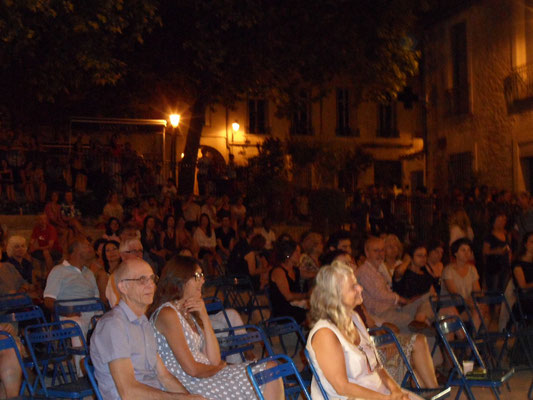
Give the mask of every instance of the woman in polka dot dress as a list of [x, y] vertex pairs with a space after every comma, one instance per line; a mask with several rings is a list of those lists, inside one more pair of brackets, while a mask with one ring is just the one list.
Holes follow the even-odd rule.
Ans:
[[[168, 370], [177, 377], [191, 394], [198, 394], [213, 400], [240, 399], [247, 400], [257, 398], [246, 373], [247, 363], [228, 365], [221, 358], [219, 346], [201, 296], [204, 279], [202, 271], [196, 260], [190, 257], [176, 256], [165, 264], [154, 298], [154, 302], [147, 312], [155, 331], [159, 354]], [[263, 391], [266, 399], [283, 399], [283, 384], [279, 379], [264, 386]], [[258, 367], [262, 369], [274, 366], [267, 363]]]

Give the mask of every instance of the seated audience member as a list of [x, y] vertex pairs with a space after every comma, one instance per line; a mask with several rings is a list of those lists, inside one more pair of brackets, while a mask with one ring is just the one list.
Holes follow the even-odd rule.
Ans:
[[13, 265], [18, 271], [25, 280], [29, 283], [33, 283], [33, 277], [34, 267], [32, 263], [29, 259], [27, 252], [26, 240], [24, 237], [15, 235], [16, 236], [12, 236], [8, 239], [6, 248], [8, 259], [7, 257], [7, 262]]
[[148, 216], [151, 216], [155, 218], [159, 222], [161, 221], [162, 217], [160, 213], [160, 209], [159, 204], [155, 196], [150, 196], [148, 199], [148, 206], [147, 210]]
[[122, 230], [122, 231], [120, 235], [120, 242], [124, 241], [125, 240], [134, 238], [140, 240], [141, 236], [140, 230], [137, 227], [134, 223], [127, 223]]
[[217, 206], [217, 216], [220, 220], [222, 214], [223, 215], [227, 215], [231, 218], [231, 207], [229, 197], [229, 196], [225, 194], [220, 198], [220, 202]]
[[236, 200], [236, 203], [231, 206], [231, 218], [234, 229], [244, 224], [244, 222], [247, 212], [247, 210], [243, 203], [244, 201], [243, 197], [242, 196], [238, 196]]
[[166, 197], [170, 198], [173, 202], [177, 197], [177, 189], [175, 184], [172, 178], [168, 178], [166, 184], [162, 188], [161, 193], [161, 197], [164, 199]]
[[434, 279], [428, 272], [426, 268], [427, 262], [427, 251], [425, 245], [420, 244], [413, 244], [408, 250], [410, 261], [405, 267], [400, 267], [395, 270], [393, 280], [393, 290], [401, 296], [407, 299], [411, 299], [429, 293], [433, 295], [436, 294], [433, 288]]
[[145, 200], [141, 200], [138, 205], [134, 206], [132, 220], [135, 225], [138, 229], [142, 229], [144, 225], [146, 217], [148, 216], [148, 202]]
[[[311, 361], [315, 367], [324, 389], [330, 398], [399, 399], [397, 400], [419, 399], [419, 397], [401, 388], [390, 376], [380, 363], [373, 343], [361, 318], [352, 310], [363, 302], [362, 294], [363, 289], [358, 283], [351, 268], [339, 262], [335, 262], [331, 265], [322, 267], [316, 276], [316, 285], [311, 296], [311, 319], [313, 327], [308, 337], [306, 348], [309, 352]], [[314, 376], [311, 387], [311, 395], [313, 399], [323, 399]]]
[[239, 274], [241, 274], [250, 276], [255, 291], [262, 290], [268, 283], [269, 277], [269, 273], [271, 269], [263, 251], [264, 251], [265, 240], [263, 236], [258, 233], [251, 238], [250, 243], [249, 252], [244, 255], [244, 259], [246, 263], [247, 269]]
[[176, 241], [177, 243], [176, 234], [175, 217], [171, 214], [169, 214], [164, 217], [163, 225], [160, 237], [160, 245], [162, 249], [165, 253], [165, 259], [169, 259], [169, 258], [177, 253]]
[[118, 194], [116, 193], [111, 193], [108, 201], [105, 205], [103, 209], [103, 219], [105, 223], [111, 218], [116, 218], [119, 222], [123, 220], [124, 210], [122, 206], [119, 201]]
[[489, 224], [491, 231], [485, 238], [483, 244], [484, 267], [486, 288], [488, 292], [503, 292], [508, 282], [509, 276], [509, 272], [511, 265], [511, 235], [506, 231], [507, 217], [504, 210], [498, 210], [491, 218]]
[[[462, 296], [467, 306], [471, 311], [472, 319], [477, 330], [481, 322], [480, 321], [478, 314], [475, 310], [472, 298], [472, 292], [481, 292], [481, 287], [479, 281], [479, 276], [476, 268], [471, 262], [473, 257], [472, 246], [472, 242], [466, 238], [462, 238], [453, 242], [450, 247], [451, 253], [454, 257], [455, 261], [446, 266], [443, 271], [442, 277], [443, 283], [441, 291], [442, 295], [454, 294], [458, 294]], [[483, 314], [487, 315], [488, 309], [482, 303], [480, 307]], [[463, 314], [464, 310], [458, 309], [459, 314]]]
[[[94, 258], [94, 252], [88, 241], [84, 240], [76, 240], [68, 247], [68, 256], [62, 263], [55, 266], [49, 274], [43, 296], [45, 306], [53, 313], [56, 300], [63, 300], [99, 297], [98, 287], [93, 272], [87, 267]], [[94, 313], [92, 312], [85, 312], [78, 316], [69, 316], [69, 319], [75, 320], [80, 326], [85, 336], [89, 327], [90, 321]]]
[[114, 217], [110, 217], [107, 222], [105, 226], [105, 233], [101, 237], [109, 241], [115, 241], [120, 243], [121, 239], [120, 234], [121, 236], [121, 225], [119, 219], [118, 219]]
[[157, 345], [153, 329], [145, 315], [147, 307], [152, 303], [157, 277], [147, 263], [139, 259], [131, 259], [123, 262], [115, 272], [117, 284], [121, 299], [118, 305], [100, 319], [91, 338], [90, 353], [99, 387], [103, 397], [107, 400], [113, 400], [133, 398], [172, 399], [202, 399], [198, 396], [188, 396], [185, 388], [164, 366], [157, 352]]
[[7, 262], [0, 262], [0, 296], [17, 293], [27, 293], [32, 299], [36, 299], [40, 298], [40, 291], [35, 286], [30, 284], [24, 279], [16, 268], [11, 264]]
[[246, 230], [248, 238], [249, 237], [251, 237], [255, 232], [255, 221], [253, 216], [251, 215], [247, 215], [244, 221], [243, 226]]
[[59, 243], [62, 250], [66, 251], [68, 244], [70, 240], [70, 232], [68, 224], [64, 221], [61, 215], [61, 206], [59, 203], [59, 193], [55, 190], [51, 195], [51, 200], [46, 205], [44, 210], [46, 214], [51, 225], [55, 227], [57, 231]]
[[223, 261], [227, 261], [234, 247], [235, 243], [236, 235], [235, 230], [231, 226], [231, 222], [229, 213], [223, 211], [218, 213], [219, 219], [221, 222], [221, 226], [215, 230], [215, 234], [217, 243], [217, 250], [219, 254]]
[[329, 251], [336, 250], [341, 250], [345, 251], [350, 254], [352, 254], [351, 239], [350, 232], [342, 230], [330, 235], [326, 247]]
[[[516, 287], [523, 291], [529, 291], [533, 290], [533, 232], [527, 232], [523, 237], [520, 252], [517, 260], [513, 264], [513, 276]], [[522, 302], [521, 305], [523, 312], [529, 315], [533, 315], [533, 302]]]
[[276, 262], [278, 263], [270, 272], [270, 277], [269, 281], [270, 289], [270, 295], [272, 306], [272, 317], [287, 316], [291, 316], [300, 324], [306, 323], [306, 310], [309, 297], [307, 290], [300, 285], [300, 271], [297, 265], [300, 258], [300, 249], [297, 243], [292, 240], [277, 241], [276, 248]]
[[106, 291], [110, 275], [112, 274], [121, 262], [119, 251], [119, 243], [115, 241], [108, 241], [103, 245], [101, 253], [102, 253], [103, 268], [99, 269], [95, 275], [95, 277], [100, 295], [100, 298], [104, 304], [107, 304], [108, 302], [106, 295]]
[[[19, 393], [22, 382], [22, 371], [15, 350], [11, 349], [4, 350], [0, 350], [0, 398], [18, 398]], [[15, 338], [16, 338], [16, 331], [10, 324], [0, 324], [0, 330], [5, 331]], [[7, 336], [0, 334], [0, 340], [5, 339]]]
[[265, 249], [268, 250], [273, 250], [273, 246], [276, 240], [276, 235], [273, 229], [272, 228], [272, 222], [270, 218], [266, 217], [263, 217], [261, 226], [258, 230], [258, 233], [265, 237], [266, 242], [265, 245]]
[[[438, 386], [433, 362], [426, 337], [422, 334], [405, 334], [399, 333], [398, 328], [394, 325], [383, 321], [379, 326], [366, 309], [363, 303], [355, 307], [355, 310], [369, 329], [376, 328], [380, 326], [386, 326], [393, 330], [399, 342], [403, 352], [410, 362], [415, 372], [422, 387], [429, 388], [434, 388]], [[401, 355], [397, 350], [394, 344], [378, 347], [379, 357], [385, 368], [389, 374], [400, 385], [407, 371], [407, 369]], [[355, 272], [358, 269], [352, 256], [341, 250], [336, 250], [323, 259], [323, 265], [330, 265], [335, 261], [344, 263]]]
[[198, 253], [198, 246], [193, 237], [191, 233], [186, 226], [186, 221], [183, 216], [179, 216], [177, 220], [176, 229], [176, 246], [178, 250], [184, 249], [188, 249], [193, 253], [196, 257]]
[[[151, 259], [156, 266], [156, 273], [158, 273], [162, 268], [164, 264], [164, 260], [165, 252], [161, 248], [159, 235], [156, 229], [156, 219], [152, 216], [147, 216], [144, 221], [144, 225], [141, 231], [141, 241], [144, 251], [144, 258]], [[151, 265], [153, 264], [149, 262]]]
[[34, 226], [30, 240], [30, 248], [31, 256], [35, 258], [46, 265], [47, 271], [48, 271], [62, 259], [62, 250], [59, 245], [57, 233], [56, 229], [49, 222], [46, 214], [40, 214], [37, 218], [36, 225]]
[[208, 269], [208, 273], [212, 275], [212, 268], [211, 266], [215, 257], [219, 257], [216, 254], [216, 235], [212, 227], [208, 214], [201, 214], [198, 227], [195, 231], [193, 236], [199, 247], [198, 257]]
[[302, 255], [299, 264], [301, 270], [306, 270], [310, 274], [314, 276], [318, 271], [321, 265], [319, 260], [322, 254], [324, 249], [324, 245], [322, 236], [315, 232], [310, 232], [301, 239], [302, 250]]
[[380, 266], [380, 271], [385, 278], [386, 278], [389, 285], [392, 289], [393, 283], [393, 277], [396, 269], [402, 267], [403, 271], [407, 266], [409, 261], [407, 256], [406, 262], [402, 261], [403, 250], [403, 246], [398, 237], [393, 234], [389, 234], [384, 237], [384, 247], [385, 253], [383, 262]]
[[174, 205], [172, 201], [169, 197], [164, 197], [160, 205], [159, 209], [159, 213], [162, 217], [163, 218], [168, 215], [172, 215], [173, 216], [176, 214]]
[[357, 270], [356, 274], [359, 284], [364, 288], [363, 295], [365, 305], [371, 315], [382, 321], [386, 321], [395, 325], [399, 328], [401, 332], [406, 333], [410, 330], [426, 330], [429, 334], [429, 319], [433, 317], [433, 313], [429, 304], [428, 295], [419, 298], [414, 300], [408, 300], [393, 292], [389, 286], [386, 278], [380, 271], [380, 267], [384, 259], [384, 240], [375, 237], [371, 237], [366, 241], [365, 246], [366, 261]]
[[440, 295], [441, 287], [441, 282], [442, 274], [444, 267], [442, 262], [442, 258], [444, 253], [444, 247], [442, 242], [438, 240], [430, 242], [428, 246], [428, 255], [426, 267], [427, 272], [432, 276], [433, 280], [433, 287], [436, 293]]
[[183, 203], [182, 208], [183, 217], [184, 217], [188, 228], [190, 229], [197, 225], [201, 212], [201, 207], [195, 202], [193, 193], [187, 196], [185, 203]]
[[[205, 281], [202, 270], [194, 258], [178, 256], [171, 259], [165, 266], [152, 304], [147, 313], [154, 328], [159, 353], [167, 369], [192, 393], [200, 394], [214, 400], [237, 399], [250, 399], [256, 397], [246, 373], [246, 364], [227, 365], [221, 358], [219, 346], [202, 298], [202, 287]], [[264, 392], [267, 399], [283, 399], [283, 387], [280, 380], [265, 385]], [[255, 371], [266, 368], [263, 366]]]
[[86, 237], [81, 221], [81, 213], [74, 203], [73, 191], [69, 190], [65, 192], [64, 200], [66, 201], [61, 205], [61, 218], [73, 233], [74, 237], [81, 236]]
[[98, 272], [98, 271], [103, 269], [104, 267], [104, 263], [102, 258], [102, 254], [103, 246], [107, 243], [107, 239], [99, 238], [93, 242], [93, 248], [95, 255], [89, 267], [95, 276], [95, 278]]
[[246, 230], [243, 226], [238, 228], [238, 235], [237, 240], [229, 257], [227, 263], [227, 270], [229, 274], [238, 275], [247, 274], [248, 268], [247, 262], [244, 258], [251, 250]]
[[201, 208], [201, 214], [206, 214], [209, 218], [211, 224], [214, 229], [218, 228], [220, 226], [218, 221], [217, 214], [217, 209], [215, 203], [216, 199], [214, 195], [209, 195], [206, 199], [205, 203]]
[[461, 208], [456, 210], [451, 214], [449, 222], [449, 243], [450, 245], [457, 240], [463, 238], [468, 238], [471, 242], [474, 238], [474, 233], [472, 229], [470, 220], [465, 210]]

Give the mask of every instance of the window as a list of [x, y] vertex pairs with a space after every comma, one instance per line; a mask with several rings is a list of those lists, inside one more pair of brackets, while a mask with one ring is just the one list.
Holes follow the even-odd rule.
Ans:
[[382, 104], [378, 105], [378, 127], [377, 136], [384, 138], [390, 138], [399, 137], [399, 132], [397, 128], [397, 124], [396, 103], [391, 103], [387, 104]]
[[292, 114], [290, 130], [291, 135], [313, 135], [311, 117], [311, 104], [310, 95], [308, 91], [301, 91], [299, 98], [295, 101], [294, 110]]
[[351, 136], [352, 134], [350, 127], [350, 115], [349, 90], [344, 88], [338, 88], [336, 92], [336, 107], [337, 121], [336, 132], [337, 136]]
[[248, 102], [248, 107], [249, 123], [248, 132], [254, 134], [267, 134], [267, 100], [263, 99], [250, 99]]
[[467, 49], [466, 22], [461, 22], [452, 26], [450, 34], [451, 40], [452, 70], [452, 88], [449, 94], [450, 109], [450, 113], [457, 115], [469, 113], [469, 87], [468, 72]]

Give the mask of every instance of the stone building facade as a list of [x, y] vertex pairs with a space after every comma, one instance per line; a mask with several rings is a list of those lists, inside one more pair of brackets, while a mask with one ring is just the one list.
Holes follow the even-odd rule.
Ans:
[[466, 187], [472, 184], [486, 184], [492, 187], [513, 190], [533, 190], [533, 0], [479, 0], [462, 2], [462, 6], [441, 14], [439, 18], [427, 21], [422, 42], [423, 51], [422, 78], [425, 96], [427, 123], [427, 156], [428, 184], [429, 188], [448, 189], [454, 186]]

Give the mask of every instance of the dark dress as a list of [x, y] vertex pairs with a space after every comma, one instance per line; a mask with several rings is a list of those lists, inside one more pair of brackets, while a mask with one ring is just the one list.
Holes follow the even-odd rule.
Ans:
[[295, 268], [295, 280], [291, 279], [287, 271], [281, 267], [276, 267], [271, 270], [269, 275], [270, 297], [272, 308], [272, 316], [274, 317], [289, 316], [294, 318], [298, 324], [302, 324], [306, 319], [306, 310], [300, 307], [291, 305], [280, 291], [276, 283], [272, 279], [272, 272], [278, 268], [283, 270], [285, 274], [291, 292], [298, 293], [302, 293], [300, 283], [300, 272], [298, 268]]
[[165, 235], [163, 239], [163, 248], [167, 250], [171, 253], [167, 258], [169, 258], [177, 252], [176, 241], [176, 236], [175, 231], [171, 238], [170, 236], [169, 236], [167, 231], [164, 231]]
[[23, 278], [25, 280], [29, 283], [32, 283], [33, 281], [32, 277], [33, 267], [32, 263], [26, 259], [23, 258], [21, 262], [19, 263], [15, 258], [11, 257], [9, 257], [6, 261], [14, 266]]
[[433, 285], [434, 279], [423, 266], [422, 269], [422, 274], [415, 273], [414, 271], [407, 269], [402, 277], [400, 281], [394, 280], [393, 283], [393, 291], [397, 293], [401, 296], [408, 299], [428, 293]]
[[[487, 290], [491, 292], [503, 292], [509, 278], [510, 270], [509, 256], [507, 252], [502, 255], [487, 255], [485, 259], [485, 278]], [[491, 250], [509, 245], [506, 241], [502, 241], [491, 233], [485, 238], [484, 242], [489, 244]]]
[[[520, 260], [513, 262], [513, 269], [519, 266], [523, 269], [524, 277], [527, 284], [533, 282], [533, 262], [529, 262]], [[533, 302], [529, 301], [522, 301], [520, 304], [523, 312], [527, 315], [533, 315]], [[515, 280], [515, 286], [518, 287], [518, 286]], [[532, 292], [531, 288], [528, 292]], [[514, 273], [513, 276], [514, 279]]]

